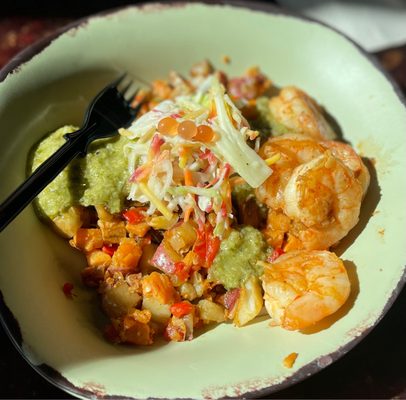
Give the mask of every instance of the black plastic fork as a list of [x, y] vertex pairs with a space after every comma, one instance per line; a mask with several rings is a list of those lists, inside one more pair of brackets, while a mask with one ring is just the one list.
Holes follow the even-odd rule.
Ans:
[[82, 128], [75, 132], [64, 135], [66, 143], [36, 169], [0, 206], [0, 232], [62, 171], [76, 156], [86, 154], [89, 144], [96, 139], [106, 138], [115, 136], [120, 128], [127, 128], [137, 115], [142, 104], [140, 103], [135, 107], [131, 108], [131, 101], [135, 97], [136, 92], [129, 96], [127, 93], [131, 85], [131, 81], [121, 92], [118, 87], [124, 80], [125, 74], [118, 79], [107, 86], [92, 100], [86, 111]]

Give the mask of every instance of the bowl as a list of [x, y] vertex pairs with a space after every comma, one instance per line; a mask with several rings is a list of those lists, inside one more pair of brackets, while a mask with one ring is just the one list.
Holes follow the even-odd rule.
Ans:
[[[45, 134], [64, 124], [80, 124], [85, 107], [98, 90], [120, 71], [127, 71], [145, 81], [163, 77], [172, 69], [186, 73], [194, 62], [207, 58], [229, 74], [240, 74], [251, 65], [258, 65], [279, 86], [293, 84], [302, 88], [319, 101], [339, 124], [345, 138], [367, 158], [372, 180], [361, 211], [360, 222], [335, 250], [345, 262], [352, 282], [352, 291], [347, 305], [312, 331], [301, 333], [269, 327], [269, 319], [261, 318], [241, 329], [226, 323], [205, 331], [188, 343], [159, 343], [151, 347], [114, 346], [105, 341], [100, 331], [101, 315], [95, 294], [81, 285], [79, 272], [86, 261], [47, 227], [39, 222], [32, 207], [28, 207], [0, 236], [2, 263], [0, 270], [1, 321], [20, 352], [40, 374], [66, 391], [79, 397], [172, 398], [260, 397], [293, 384], [324, 368], [346, 353], [376, 325], [394, 301], [405, 281], [406, 239], [406, 183], [403, 177], [406, 169], [406, 109], [398, 89], [380, 69], [375, 61], [343, 35], [319, 23], [292, 15], [265, 4], [235, 1], [226, 3], [181, 3], [132, 6], [80, 20], [23, 52], [0, 72], [0, 119], [1, 133], [0, 166], [3, 172], [0, 197], [4, 198], [24, 179], [27, 155], [32, 145]], [[72, 300], [66, 299], [61, 288], [66, 281], [74, 284], [76, 297]], [[295, 351], [299, 356], [291, 369], [284, 367], [283, 358]], [[225, 65], [220, 61], [227, 55], [232, 63]]]

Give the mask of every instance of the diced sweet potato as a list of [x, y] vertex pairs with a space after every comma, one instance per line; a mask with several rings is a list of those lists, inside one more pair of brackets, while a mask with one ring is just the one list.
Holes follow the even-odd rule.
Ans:
[[175, 301], [176, 297], [176, 293], [172, 283], [170, 279], [167, 275], [160, 273], [156, 272], [152, 272], [151, 274], [143, 277], [142, 282], [142, 287], [143, 297], [153, 297], [162, 304], [171, 304]]
[[96, 228], [94, 229], [87, 229], [81, 228], [77, 230], [77, 231], [70, 242], [72, 246], [80, 250], [85, 252], [89, 252], [96, 249], [100, 249], [103, 245], [103, 239], [102, 235], [101, 230]]
[[120, 244], [117, 249], [113, 254], [111, 266], [110, 270], [116, 270], [120, 271], [124, 274], [136, 271], [140, 259], [142, 254], [142, 250], [140, 246], [134, 239], [130, 238], [122, 238]]
[[129, 234], [130, 237], [144, 237], [150, 228], [150, 226], [145, 222], [140, 222], [142, 223], [133, 224], [127, 223], [126, 225], [126, 229]]
[[125, 221], [107, 221], [99, 220], [98, 225], [100, 228], [104, 242], [110, 244], [116, 244], [120, 243], [121, 239], [126, 237], [127, 232], [125, 226]]

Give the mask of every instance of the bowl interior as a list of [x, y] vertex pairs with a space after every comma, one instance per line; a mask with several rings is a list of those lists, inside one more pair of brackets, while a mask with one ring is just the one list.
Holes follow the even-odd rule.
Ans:
[[[166, 76], [171, 69], [185, 74], [194, 63], [205, 58], [229, 74], [240, 74], [248, 67], [257, 65], [279, 86], [293, 84], [302, 88], [319, 101], [338, 122], [345, 138], [369, 160], [372, 182], [364, 203], [359, 223], [337, 249], [347, 266], [353, 283], [353, 290], [348, 304], [316, 331], [303, 333], [285, 331], [269, 327], [267, 318], [261, 318], [243, 329], [223, 324], [209, 329], [190, 342], [168, 344], [161, 342], [149, 348], [116, 347], [107, 343], [99, 332], [102, 320], [95, 295], [81, 285], [79, 273], [86, 261], [45, 226], [38, 222], [32, 207], [28, 207], [0, 236], [0, 250], [3, 262], [0, 271], [0, 288], [6, 304], [19, 323], [23, 340], [23, 351], [34, 365], [47, 365], [59, 373], [67, 389], [83, 397], [99, 394], [144, 398], [190, 398], [236, 396], [263, 390], [271, 391], [292, 383], [322, 368], [344, 353], [377, 322], [402, 286], [405, 261], [406, 183], [402, 177], [406, 166], [405, 148], [406, 117], [405, 109], [392, 85], [376, 67], [356, 46], [337, 33], [319, 24], [287, 15], [224, 5], [180, 4], [172, 6], [151, 5], [138, 8], [132, 7], [106, 15], [93, 17], [56, 38], [50, 45], [24, 63], [0, 84], [1, 168], [3, 175], [0, 197], [4, 198], [24, 179], [27, 154], [32, 145], [45, 134], [65, 124], [79, 124], [89, 99], [119, 71], [127, 71], [142, 82]], [[73, 301], [64, 297], [61, 287], [66, 281], [74, 283], [76, 296]], [[283, 367], [282, 359], [293, 351], [300, 354], [292, 370]], [[232, 59], [227, 66], [221, 62], [225, 54]]]

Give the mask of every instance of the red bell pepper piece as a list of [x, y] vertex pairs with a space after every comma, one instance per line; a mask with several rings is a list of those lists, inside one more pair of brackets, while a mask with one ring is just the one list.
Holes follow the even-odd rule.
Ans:
[[72, 291], [73, 291], [74, 287], [73, 283], [67, 282], [63, 285], [62, 290], [63, 292], [67, 298], [72, 299], [73, 299], [74, 295]]
[[220, 247], [220, 239], [213, 235], [213, 227], [209, 224], [201, 226], [197, 232], [197, 239], [193, 248], [193, 250], [200, 258], [201, 262], [206, 268], [210, 268], [214, 259], [218, 252]]
[[180, 318], [185, 315], [191, 313], [193, 310], [193, 305], [187, 301], [183, 301], [176, 303], [171, 306], [170, 309], [171, 312], [175, 317]]
[[131, 224], [136, 224], [144, 221], [145, 219], [145, 215], [141, 212], [135, 208], [130, 208], [122, 213], [123, 217]]
[[104, 252], [112, 257], [117, 249], [118, 245], [103, 245], [102, 250]]

